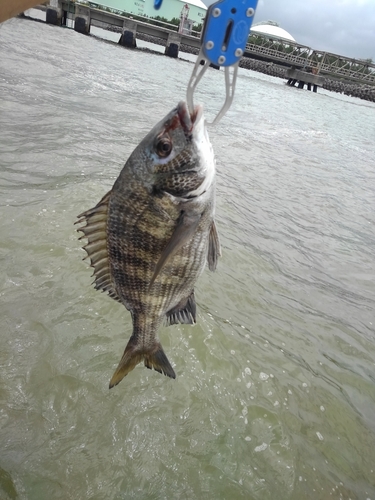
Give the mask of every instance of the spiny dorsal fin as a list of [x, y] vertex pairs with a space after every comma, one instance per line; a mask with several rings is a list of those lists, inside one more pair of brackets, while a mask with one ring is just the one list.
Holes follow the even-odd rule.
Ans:
[[106, 231], [107, 227], [108, 208], [111, 191], [107, 193], [95, 207], [79, 215], [76, 224], [87, 222], [86, 225], [77, 230], [85, 234], [79, 239], [87, 238], [88, 243], [83, 247], [91, 261], [91, 265], [94, 269], [94, 278], [95, 289], [105, 291], [115, 300], [121, 301], [112, 283], [109, 265], [107, 245], [107, 235]]
[[196, 324], [196, 304], [195, 302], [194, 289], [187, 298], [182, 299], [174, 308], [167, 312], [167, 326], [180, 323], [183, 324]]
[[218, 233], [216, 228], [215, 221], [213, 221], [211, 227], [209, 235], [208, 255], [207, 256], [208, 266], [210, 271], [215, 271], [217, 265], [218, 259], [221, 255], [221, 248]]

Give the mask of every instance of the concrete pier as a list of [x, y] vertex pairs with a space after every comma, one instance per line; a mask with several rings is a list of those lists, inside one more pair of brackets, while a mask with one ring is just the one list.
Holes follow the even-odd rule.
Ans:
[[176, 58], [178, 57], [181, 41], [181, 36], [177, 33], [169, 33], [167, 41], [167, 43], [165, 51], [165, 55], [170, 56], [168, 57]]
[[123, 46], [131, 48], [136, 48], [136, 42], [137, 24], [136, 22], [128, 19], [124, 19], [123, 24], [123, 28], [122, 33], [120, 39], [118, 43]]
[[292, 67], [286, 71], [286, 75], [288, 78], [287, 84], [291, 86], [295, 86], [298, 81], [298, 88], [302, 90], [306, 84], [308, 90], [312, 89], [316, 94], [318, 86], [323, 87], [325, 82], [325, 78], [317, 74], [310, 72], [299, 70]]
[[90, 8], [80, 5], [76, 5], [75, 9], [74, 26], [74, 30], [80, 33], [85, 34], [89, 34], [90, 32], [91, 19], [90, 18]]

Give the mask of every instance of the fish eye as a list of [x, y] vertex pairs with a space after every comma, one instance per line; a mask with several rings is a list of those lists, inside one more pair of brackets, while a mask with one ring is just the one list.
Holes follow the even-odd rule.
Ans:
[[171, 139], [167, 136], [166, 136], [159, 138], [159, 139], [156, 144], [156, 151], [159, 157], [166, 157], [171, 153], [172, 149], [172, 143]]

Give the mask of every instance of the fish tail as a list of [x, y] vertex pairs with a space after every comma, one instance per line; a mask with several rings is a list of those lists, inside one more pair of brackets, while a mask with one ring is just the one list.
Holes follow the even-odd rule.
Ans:
[[160, 343], [156, 339], [151, 348], [140, 348], [132, 336], [126, 347], [123, 355], [118, 366], [111, 379], [109, 386], [110, 389], [116, 385], [138, 364], [143, 360], [146, 367], [150, 369], [153, 369], [171, 378], [175, 379], [176, 377], [175, 373]]

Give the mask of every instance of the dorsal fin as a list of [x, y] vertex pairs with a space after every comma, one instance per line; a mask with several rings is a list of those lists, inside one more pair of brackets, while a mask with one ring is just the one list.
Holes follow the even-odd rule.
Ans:
[[213, 221], [211, 227], [209, 235], [208, 255], [207, 256], [208, 266], [210, 271], [215, 271], [217, 265], [218, 259], [221, 255], [221, 248], [218, 233], [216, 228], [215, 221]]
[[180, 323], [183, 324], [196, 324], [196, 304], [195, 302], [194, 289], [187, 298], [182, 299], [174, 308], [167, 312], [167, 326]]
[[111, 191], [109, 191], [100, 201], [95, 207], [79, 215], [76, 224], [87, 222], [86, 225], [77, 230], [85, 234], [79, 239], [87, 238], [88, 242], [83, 248], [87, 253], [87, 257], [90, 257], [91, 265], [94, 269], [93, 275], [95, 278], [93, 284], [95, 284], [95, 289], [105, 291], [115, 300], [121, 302], [111, 280], [107, 246], [107, 222], [109, 202]]

